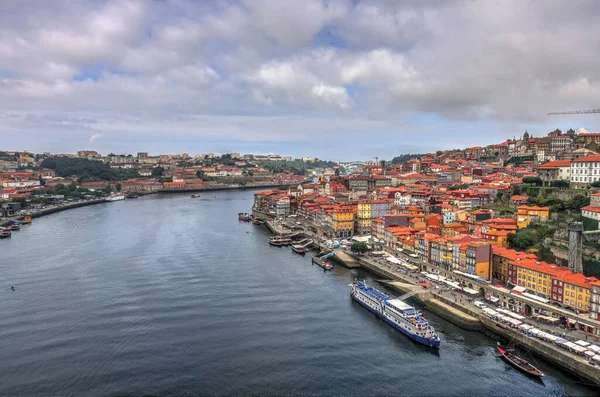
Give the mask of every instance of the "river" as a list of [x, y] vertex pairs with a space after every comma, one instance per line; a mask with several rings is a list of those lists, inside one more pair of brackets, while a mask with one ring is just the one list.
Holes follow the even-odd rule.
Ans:
[[9, 239], [0, 240], [0, 273], [2, 302], [0, 306], [0, 395], [29, 396], [178, 394], [183, 395], [463, 395], [524, 396], [595, 395], [595, 390], [575, 381], [572, 377], [537, 359], [538, 366], [549, 375], [542, 383], [526, 377], [499, 360], [492, 351], [495, 341], [480, 333], [463, 331], [433, 314], [426, 314], [436, 329], [445, 329], [439, 352], [417, 345], [350, 299], [348, 284], [357, 276], [378, 285], [369, 273], [339, 267], [326, 273], [289, 249], [269, 246], [265, 227], [239, 222], [236, 213], [251, 210], [252, 191], [210, 192], [192, 200], [188, 195], [158, 195], [79, 208], [36, 219]]

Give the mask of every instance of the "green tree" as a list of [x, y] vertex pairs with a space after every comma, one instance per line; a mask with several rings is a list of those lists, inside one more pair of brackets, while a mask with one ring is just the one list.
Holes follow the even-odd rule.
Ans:
[[201, 179], [205, 179], [206, 177], [206, 175], [204, 171], [203, 170], [199, 170], [197, 171], [196, 172], [196, 176]]
[[496, 201], [502, 201], [504, 195], [503, 192], [498, 192], [496, 195]]
[[[569, 188], [570, 186], [569, 182], [564, 180], [554, 180], [556, 181], [552, 181], [551, 184], [552, 187], [556, 187], [562, 189]], [[599, 186], [597, 187], [600, 187], [600, 183], [598, 182], [593, 182], [595, 183], [599, 183]]]
[[573, 211], [577, 211], [586, 206], [590, 204], [590, 198], [582, 195], [577, 194], [565, 203], [565, 206], [569, 209]]
[[117, 192], [121, 192], [122, 188], [122, 187], [121, 183], [117, 183], [115, 186], [115, 188]]
[[153, 177], [158, 178], [162, 177], [164, 172], [164, 168], [160, 166], [156, 166], [158, 167], [153, 168], [151, 175]]
[[538, 177], [524, 177], [522, 180], [523, 183], [530, 184], [534, 184], [537, 186], [541, 186], [542, 184], [542, 180]]
[[365, 242], [353, 242], [350, 248], [352, 252], [363, 253], [367, 252], [369, 248]]
[[516, 248], [521, 248], [519, 249], [525, 250], [532, 247], [535, 243], [534, 239], [530, 234], [526, 233], [518, 233], [514, 239], [514, 244]]

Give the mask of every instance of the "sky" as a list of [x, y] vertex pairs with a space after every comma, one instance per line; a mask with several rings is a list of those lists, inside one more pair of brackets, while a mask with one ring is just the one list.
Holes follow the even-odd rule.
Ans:
[[87, 149], [118, 153], [149, 152], [153, 154], [231, 152], [317, 157], [333, 160], [365, 160], [399, 155], [498, 143], [527, 131], [534, 136], [543, 136], [554, 128], [599, 131], [600, 115], [546, 116], [549, 111], [600, 108], [600, 2], [593, 0], [564, 1], [508, 0], [498, 1], [342, 0], [124, 0], [112, 1], [90, 0], [0, 0], [0, 149], [66, 153]]

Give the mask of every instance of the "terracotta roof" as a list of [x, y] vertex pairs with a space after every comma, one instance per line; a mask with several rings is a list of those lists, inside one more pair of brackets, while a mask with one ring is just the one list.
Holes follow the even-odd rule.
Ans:
[[577, 159], [573, 160], [574, 163], [589, 162], [600, 162], [600, 155], [590, 155]]
[[538, 168], [545, 169], [552, 169], [562, 167], [568, 167], [571, 165], [571, 161], [567, 160], [554, 160], [556, 161], [551, 161], [544, 164], [538, 167]]
[[528, 199], [530, 197], [523, 195], [515, 195], [510, 198], [511, 201], [523, 201]]
[[582, 212], [584, 210], [596, 213], [600, 213], [600, 207], [594, 206], [588, 206], [581, 208]]

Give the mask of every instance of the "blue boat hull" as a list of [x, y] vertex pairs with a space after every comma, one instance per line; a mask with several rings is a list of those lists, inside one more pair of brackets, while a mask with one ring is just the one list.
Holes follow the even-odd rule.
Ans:
[[351, 297], [357, 302], [374, 314], [383, 319], [387, 323], [413, 340], [421, 344], [431, 347], [438, 348], [440, 344], [440, 340], [432, 340], [421, 337], [413, 334], [400, 327], [396, 324], [391, 321], [358, 299], [351, 293]]

